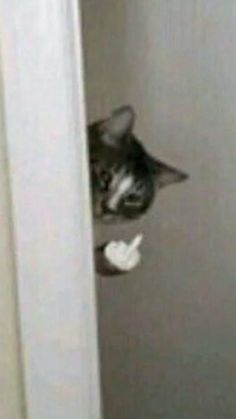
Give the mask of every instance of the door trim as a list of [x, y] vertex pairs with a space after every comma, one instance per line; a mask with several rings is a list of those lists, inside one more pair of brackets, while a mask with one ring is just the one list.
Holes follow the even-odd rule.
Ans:
[[17, 286], [24, 383], [28, 419], [101, 419], [97, 329], [96, 296], [92, 251], [92, 232], [85, 122], [85, 108], [83, 74], [80, 12], [77, 0], [1, 0], [0, 31], [5, 114], [6, 137], [8, 154], [17, 279]]

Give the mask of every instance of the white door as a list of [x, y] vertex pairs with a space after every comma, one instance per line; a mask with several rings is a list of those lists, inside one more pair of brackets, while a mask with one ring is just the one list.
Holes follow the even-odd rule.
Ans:
[[100, 398], [98, 364], [95, 286], [92, 257], [92, 241], [85, 126], [84, 93], [82, 74], [80, 22], [77, 0], [0, 0], [1, 69], [3, 77], [6, 145], [9, 168], [12, 219], [18, 303], [18, 317], [20, 328], [20, 341], [25, 412], [26, 419], [100, 419]]

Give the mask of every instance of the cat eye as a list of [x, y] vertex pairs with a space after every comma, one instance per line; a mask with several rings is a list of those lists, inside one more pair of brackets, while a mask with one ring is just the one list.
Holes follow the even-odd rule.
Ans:
[[132, 193], [128, 195], [127, 195], [125, 199], [125, 205], [130, 206], [138, 206], [140, 205], [140, 201], [138, 196], [136, 194]]

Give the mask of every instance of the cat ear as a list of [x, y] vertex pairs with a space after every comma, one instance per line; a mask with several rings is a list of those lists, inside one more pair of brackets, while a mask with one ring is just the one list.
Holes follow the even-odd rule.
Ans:
[[132, 131], [134, 125], [135, 117], [134, 109], [130, 106], [124, 106], [115, 110], [114, 110], [110, 117], [101, 123], [99, 128], [102, 133], [102, 137], [105, 143], [108, 145], [116, 147], [120, 145], [119, 141], [127, 134]]
[[182, 171], [159, 161], [155, 161], [155, 168], [154, 168], [156, 176], [157, 182], [159, 188], [162, 188], [171, 184], [175, 183], [179, 183], [184, 181], [188, 179], [189, 175]]

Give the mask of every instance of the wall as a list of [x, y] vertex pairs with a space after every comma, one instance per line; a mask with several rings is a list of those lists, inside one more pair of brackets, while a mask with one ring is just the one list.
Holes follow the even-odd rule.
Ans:
[[138, 271], [125, 278], [99, 278], [100, 329], [103, 375], [104, 405], [107, 419], [119, 418], [154, 419], [236, 418], [236, 370], [235, 365], [236, 333], [235, 325], [236, 311], [236, 225], [235, 221], [236, 97], [236, 5], [234, 1], [208, 0], [122, 0], [118, 2], [114, 0], [84, 0], [84, 37], [86, 61], [86, 78], [89, 119], [106, 114], [109, 108], [127, 102], [135, 106], [138, 116], [136, 131], [153, 153], [187, 171], [191, 177], [188, 183], [171, 187], [160, 195], [153, 208], [143, 220], [128, 227], [113, 227], [110, 232], [102, 231], [103, 236], [130, 238], [139, 231], [144, 231], [143, 264]]
[[124, 37], [126, 30], [126, 10], [124, 6], [124, 0], [118, 1], [103, 0], [99, 2], [92, 0], [81, 0], [84, 23], [84, 36], [86, 55], [85, 53], [86, 76], [87, 83], [86, 84], [88, 108], [88, 115], [90, 119], [98, 118], [106, 112], [110, 112], [111, 108], [124, 101], [126, 84], [124, 78], [124, 59], [125, 59], [123, 47], [124, 43]]
[[13, 245], [11, 232], [10, 201], [7, 171], [7, 165], [5, 143], [3, 98], [3, 93], [0, 84], [0, 198], [0, 292], [0, 419], [23, 419], [23, 401], [21, 385], [19, 362], [19, 346], [17, 329], [16, 310], [16, 289], [13, 250]]

